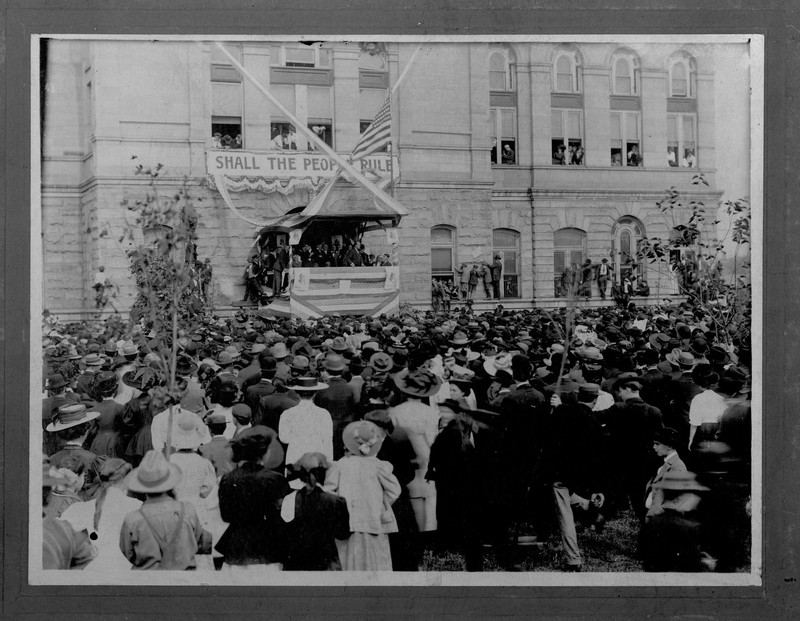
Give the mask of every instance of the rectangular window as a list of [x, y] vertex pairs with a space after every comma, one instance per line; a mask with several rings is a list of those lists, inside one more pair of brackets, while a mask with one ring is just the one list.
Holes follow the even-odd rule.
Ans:
[[[332, 123], [329, 121], [322, 120], [320, 121], [309, 121], [308, 126], [325, 144], [332, 148], [333, 148], [333, 138]], [[308, 141], [309, 150], [317, 150], [317, 148], [312, 142]]]
[[692, 114], [679, 114], [667, 116], [667, 159], [669, 167], [684, 167], [693, 168], [697, 167], [696, 152], [696, 117]]
[[611, 121], [610, 161], [612, 166], [621, 166], [638, 167], [642, 166], [642, 160], [638, 112], [611, 112]]
[[492, 164], [517, 165], [516, 144], [516, 109], [510, 108], [490, 108], [490, 129], [492, 141], [492, 148], [490, 160]]
[[553, 165], [584, 165], [585, 163], [582, 127], [582, 112], [573, 110], [552, 110], [551, 117], [552, 161]]
[[324, 68], [330, 66], [330, 51], [329, 47], [322, 47], [317, 44], [313, 45], [293, 44], [274, 44], [270, 46], [271, 66], [297, 67], [312, 68]]
[[211, 136], [212, 136], [212, 149], [234, 149], [243, 147], [242, 126], [242, 83], [212, 82]]
[[297, 143], [297, 137], [295, 128], [291, 123], [285, 122], [271, 122], [271, 148], [275, 150], [298, 150]]

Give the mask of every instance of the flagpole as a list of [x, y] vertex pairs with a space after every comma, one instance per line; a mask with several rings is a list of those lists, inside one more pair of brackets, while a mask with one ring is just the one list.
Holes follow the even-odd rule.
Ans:
[[356, 181], [360, 185], [375, 197], [385, 201], [389, 200], [389, 204], [403, 216], [407, 213], [393, 198], [362, 176], [361, 172], [343, 158], [317, 136], [315, 132], [304, 126], [298, 118], [279, 101], [219, 42], [215, 42], [216, 45], [237, 69], [261, 92], [269, 99], [272, 104], [292, 121], [297, 129], [302, 131], [316, 146], [330, 157], [349, 173]]

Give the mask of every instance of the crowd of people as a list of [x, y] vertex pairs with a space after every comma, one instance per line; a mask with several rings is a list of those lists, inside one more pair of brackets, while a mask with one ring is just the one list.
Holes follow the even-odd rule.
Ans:
[[62, 323], [48, 316], [43, 339], [43, 561], [45, 569], [172, 569], [264, 575], [279, 571], [419, 571], [425, 551], [461, 553], [466, 571], [483, 571], [490, 550], [502, 571], [523, 570], [519, 533], [560, 543], [564, 571], [580, 571], [585, 561], [577, 534], [635, 514], [640, 565], [647, 571], [734, 571], [748, 566], [750, 531], [750, 411], [751, 359], [749, 341], [716, 342], [714, 320], [690, 303], [661, 307], [610, 307], [553, 311], [496, 309], [476, 315], [467, 303], [448, 312], [404, 311], [393, 317], [326, 317], [316, 320], [268, 319], [242, 310], [230, 319], [201, 314], [173, 338], [125, 321]]

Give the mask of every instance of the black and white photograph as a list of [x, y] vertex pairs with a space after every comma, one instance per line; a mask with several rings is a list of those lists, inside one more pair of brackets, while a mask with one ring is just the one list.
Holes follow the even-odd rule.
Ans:
[[31, 344], [28, 580], [31, 585], [220, 586], [760, 586], [762, 582], [762, 358], [764, 37], [757, 35], [326, 36], [94, 35], [87, 33], [32, 36]]

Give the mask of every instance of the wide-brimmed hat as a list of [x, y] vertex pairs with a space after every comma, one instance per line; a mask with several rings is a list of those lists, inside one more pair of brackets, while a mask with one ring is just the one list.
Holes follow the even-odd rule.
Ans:
[[325, 357], [323, 364], [323, 366], [326, 370], [333, 371], [344, 371], [347, 367], [347, 366], [343, 357], [337, 354], [333, 353], [328, 353]]
[[461, 331], [457, 331], [453, 334], [453, 338], [450, 341], [451, 344], [458, 347], [462, 347], [468, 345], [470, 341], [465, 333]]
[[106, 363], [106, 358], [96, 353], [91, 353], [84, 357], [83, 361], [86, 366], [101, 367]]
[[653, 488], [657, 488], [666, 490], [681, 491], [693, 491], [697, 492], [702, 491], [709, 491], [709, 488], [699, 483], [696, 479], [696, 475], [689, 471], [683, 471], [671, 470], [666, 472], [661, 480], [653, 484]]
[[439, 377], [430, 372], [419, 369], [412, 371], [404, 369], [394, 376], [395, 385], [400, 391], [411, 396], [422, 398], [430, 396], [436, 393], [440, 388], [442, 381]]
[[712, 345], [706, 355], [706, 359], [711, 363], [715, 365], [721, 366], [729, 363], [731, 359], [729, 353], [720, 345]]
[[271, 350], [274, 358], [278, 360], [285, 358], [289, 355], [289, 350], [284, 342], [279, 342], [272, 346]]
[[506, 352], [501, 352], [495, 356], [486, 359], [483, 364], [484, 369], [489, 375], [494, 376], [500, 370], [505, 370], [510, 372], [512, 357], [510, 353]]
[[54, 391], [64, 387], [68, 385], [62, 374], [53, 374], [48, 377], [47, 384], [48, 389]]
[[129, 356], [134, 355], [139, 353], [139, 348], [132, 340], [128, 340], [123, 343], [122, 348], [122, 356]]
[[709, 364], [697, 364], [692, 370], [692, 379], [696, 384], [706, 386], [712, 386], [718, 383], [720, 378], [718, 374], [713, 371], [713, 367]]
[[188, 411], [182, 410], [176, 415], [171, 441], [172, 446], [177, 450], [188, 449], [198, 449], [204, 440], [201, 434], [200, 426], [202, 422], [197, 415]]
[[163, 374], [158, 370], [150, 366], [141, 366], [122, 375], [123, 383], [131, 387], [141, 391], [146, 391], [161, 384], [164, 379]]
[[[291, 370], [302, 375], [310, 373], [310, 362], [309, 358], [303, 355], [294, 356], [290, 365]], [[276, 369], [277, 367], [277, 360], [276, 362]]]
[[384, 352], [378, 352], [373, 354], [369, 361], [368, 366], [378, 373], [387, 373], [391, 371], [394, 365], [391, 356]]
[[351, 423], [346, 426], [342, 434], [344, 444], [350, 453], [357, 456], [368, 457], [373, 457], [379, 452], [385, 437], [384, 431], [377, 425], [369, 421], [363, 420]]
[[173, 489], [180, 483], [182, 476], [181, 469], [175, 464], [168, 462], [162, 451], [150, 450], [144, 456], [139, 466], [130, 472], [125, 479], [128, 490], [137, 493], [162, 493]]
[[309, 357], [313, 356], [314, 352], [313, 348], [305, 338], [301, 337], [291, 346], [291, 351], [292, 355], [305, 355]]
[[100, 416], [101, 412], [92, 411], [88, 411], [86, 405], [82, 404], [68, 404], [60, 407], [52, 421], [45, 429], [49, 432], [58, 432], [94, 420]]
[[673, 364], [682, 368], [691, 369], [695, 364], [695, 358], [693, 354], [675, 348], [671, 353], [665, 356], [666, 360]]
[[690, 351], [696, 356], [700, 357], [704, 357], [708, 353], [709, 349], [708, 343], [705, 339], [701, 338], [696, 338], [691, 341], [690, 347]]
[[590, 360], [600, 362], [604, 361], [603, 355], [597, 347], [590, 346], [582, 348], [579, 352], [577, 352], [580, 357], [586, 360]]
[[194, 363], [191, 359], [185, 356], [180, 356], [176, 361], [176, 375], [187, 376], [192, 374], [198, 370], [198, 365]]
[[328, 384], [321, 382], [315, 377], [298, 377], [294, 379], [294, 384], [287, 387], [288, 389], [298, 391], [307, 391], [305, 392], [323, 390], [329, 388]]
[[92, 382], [94, 388], [104, 394], [109, 393], [117, 389], [119, 382], [117, 375], [112, 371], [101, 371], [95, 375]]
[[648, 339], [652, 347], [659, 351], [668, 345], [671, 339], [669, 335], [661, 332], [650, 334]]
[[349, 348], [345, 342], [343, 337], [338, 336], [333, 339], [333, 342], [330, 349], [336, 352], [343, 352], [348, 350]]

